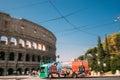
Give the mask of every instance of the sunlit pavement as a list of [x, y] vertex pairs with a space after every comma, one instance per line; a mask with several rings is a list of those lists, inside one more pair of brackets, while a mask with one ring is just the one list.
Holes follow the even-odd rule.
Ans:
[[28, 76], [30, 75], [26, 76], [16, 76], [12, 75], [14, 76], [0, 76], [0, 80], [42, 80], [44, 79], [40, 79], [39, 76]]
[[120, 75], [105, 75], [103, 76], [92, 76], [85, 78], [59, 78], [45, 79], [41, 79], [37, 76], [38, 77], [30, 76], [29, 78], [25, 79], [20, 79], [23, 80], [120, 80]]
[[[67, 78], [53, 79], [42, 79], [38, 77], [40, 76], [0, 76], [0, 80], [69, 80], [67, 79], [74, 80], [79, 80], [79, 78], [76, 79], [72, 78]], [[85, 78], [81, 78], [81, 80], [119, 80], [120, 79], [120, 75], [105, 75], [101, 76], [92, 76]]]
[[92, 76], [85, 78], [59, 78], [45, 79], [41, 79], [38, 77], [30, 76], [30, 77], [26, 79], [21, 79], [24, 80], [120, 80], [120, 75], [106, 75], [102, 76]]
[[26, 79], [26, 80], [31, 76], [16, 76], [12, 75], [14, 76], [0, 76], [0, 80], [19, 80]]

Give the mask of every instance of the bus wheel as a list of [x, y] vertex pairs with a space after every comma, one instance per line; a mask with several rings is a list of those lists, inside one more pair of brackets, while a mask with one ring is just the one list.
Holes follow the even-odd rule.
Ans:
[[85, 73], [83, 73], [82, 72], [81, 77], [85, 77]]
[[74, 72], [72, 75], [73, 78], [76, 78], [77, 76], [76, 72], [75, 74]]
[[58, 74], [58, 78], [60, 78], [60, 74]]
[[65, 77], [67, 77], [65, 73], [64, 76]]
[[50, 78], [52, 78], [52, 75], [50, 74], [47, 76]]

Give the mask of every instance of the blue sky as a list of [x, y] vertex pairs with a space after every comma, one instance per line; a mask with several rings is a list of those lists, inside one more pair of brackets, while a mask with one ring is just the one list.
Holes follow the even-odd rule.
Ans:
[[100, 38], [103, 40], [106, 34], [111, 34], [119, 31], [120, 29], [120, 21], [115, 22], [114, 20], [120, 15], [120, 0], [0, 0], [0, 11], [3, 12], [10, 14], [12, 17], [19, 18], [24, 18], [38, 24], [43, 26], [49, 30], [55, 35], [57, 39], [56, 48], [57, 48], [56, 53], [58, 55], [60, 55], [60, 61], [69, 60], [77, 57], [85, 53], [86, 50], [90, 48], [94, 47], [97, 45], [97, 41], [98, 35], [102, 37]]

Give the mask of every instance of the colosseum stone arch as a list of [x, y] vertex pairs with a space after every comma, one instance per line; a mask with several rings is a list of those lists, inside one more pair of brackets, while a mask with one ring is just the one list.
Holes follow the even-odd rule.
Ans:
[[0, 76], [5, 75], [13, 75], [15, 71], [19, 73], [20, 74], [25, 73], [23, 74], [27, 74], [33, 70], [35, 70], [39, 69], [40, 60], [41, 61], [51, 61], [51, 60], [55, 61], [56, 59], [55, 55], [56, 51], [56, 38], [53, 33], [41, 26], [37, 24], [32, 22], [25, 19], [17, 19], [12, 17], [8, 14], [1, 12], [0, 13]]

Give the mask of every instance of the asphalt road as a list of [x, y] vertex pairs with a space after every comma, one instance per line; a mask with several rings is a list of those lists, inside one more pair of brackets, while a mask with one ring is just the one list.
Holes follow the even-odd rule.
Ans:
[[85, 78], [59, 78], [45, 79], [41, 79], [38, 77], [31, 77], [27, 79], [22, 79], [25, 80], [120, 80], [120, 76], [101, 76], [99, 77], [91, 77], [87, 78], [89, 77]]
[[0, 76], [0, 80], [120, 80], [120, 75], [114, 75], [112, 76], [94, 76], [83, 78], [53, 78], [49, 79], [49, 78], [44, 79], [40, 79], [39, 76]]

